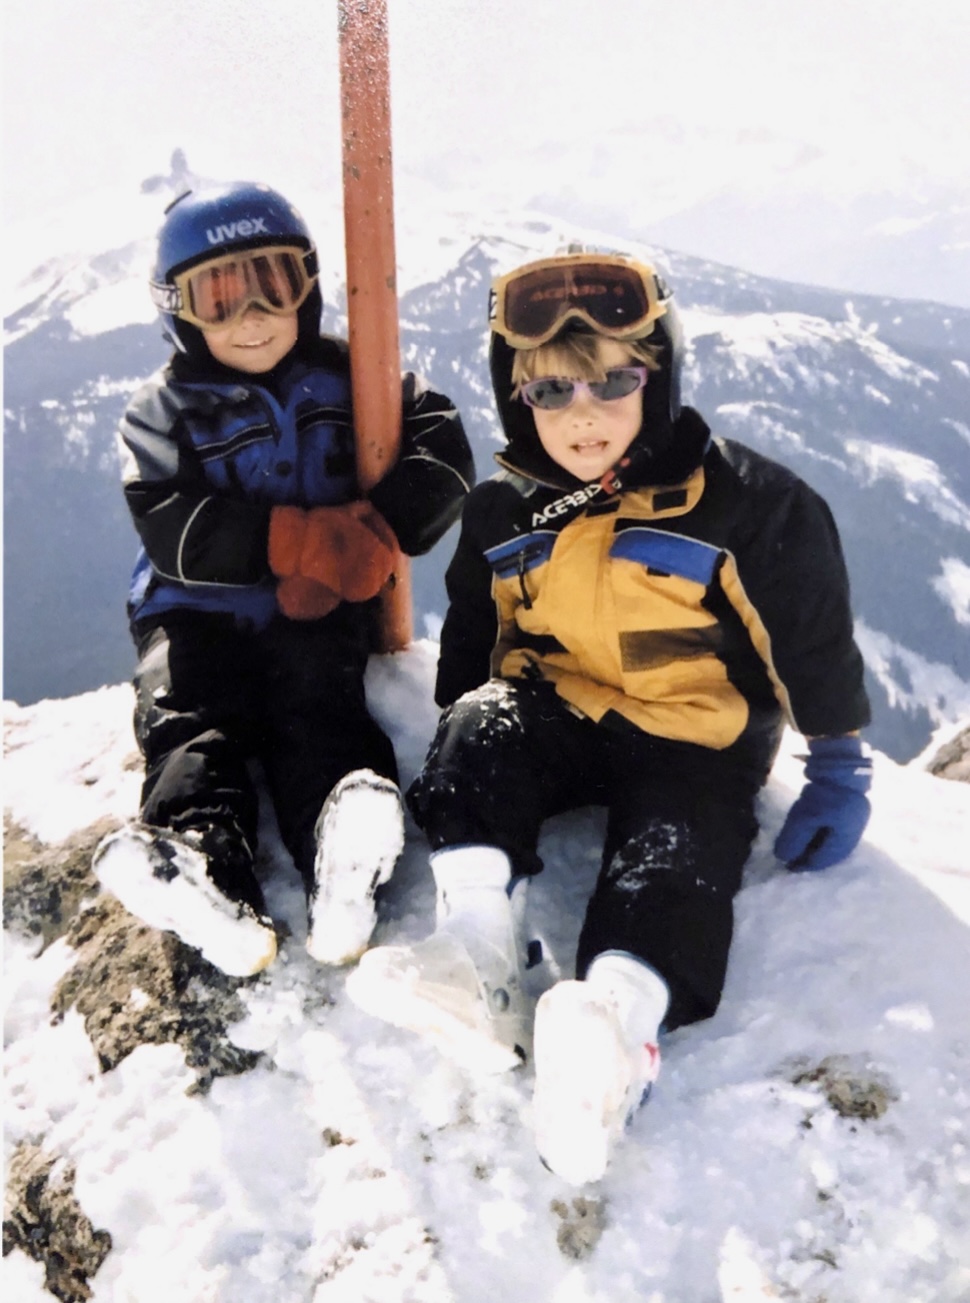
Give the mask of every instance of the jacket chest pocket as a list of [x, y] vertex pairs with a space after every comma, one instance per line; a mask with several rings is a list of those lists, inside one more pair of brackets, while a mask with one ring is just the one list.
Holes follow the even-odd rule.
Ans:
[[515, 538], [488, 550], [485, 555], [500, 586], [514, 605], [520, 604], [531, 611], [538, 594], [541, 570], [549, 561], [557, 536], [553, 531], [539, 531]]
[[346, 501], [356, 496], [356, 470], [352, 430], [348, 418], [336, 419], [334, 412], [312, 402], [299, 405], [294, 413], [285, 410], [275, 419], [257, 403], [246, 403], [213, 422], [197, 421], [189, 425], [190, 436], [209, 483], [218, 490], [248, 496], [269, 503], [290, 503], [307, 506], [326, 505]]
[[679, 663], [686, 669], [689, 663], [719, 654], [724, 632], [706, 600], [722, 559], [719, 549], [690, 538], [637, 526], [618, 529], [610, 549], [621, 664], [625, 674], [636, 674]]
[[627, 561], [643, 568], [647, 573], [663, 578], [674, 578], [709, 587], [717, 571], [721, 558], [721, 551], [714, 546], [686, 536], [650, 528], [634, 522], [617, 520], [610, 549], [610, 558], [615, 561]]
[[248, 407], [235, 414], [232, 420], [211, 423], [193, 423], [190, 427], [192, 441], [207, 478], [214, 487], [230, 491], [237, 490], [247, 493], [257, 492], [272, 478], [280, 461], [284, 459], [277, 446], [277, 431], [267, 415]]

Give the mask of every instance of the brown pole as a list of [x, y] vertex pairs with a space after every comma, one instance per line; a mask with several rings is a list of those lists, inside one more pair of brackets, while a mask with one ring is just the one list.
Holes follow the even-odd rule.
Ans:
[[[402, 405], [394, 227], [387, 0], [339, 0], [339, 21], [344, 213], [347, 274], [348, 329], [358, 476], [362, 492], [367, 493], [395, 463], [400, 451]], [[412, 638], [411, 592], [408, 559], [399, 551], [391, 581], [382, 595], [382, 646], [385, 651], [401, 650]]]

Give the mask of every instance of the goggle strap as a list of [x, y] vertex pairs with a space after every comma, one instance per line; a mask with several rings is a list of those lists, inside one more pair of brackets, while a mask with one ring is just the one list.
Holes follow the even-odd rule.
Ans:
[[182, 307], [182, 295], [178, 286], [152, 281], [149, 284], [149, 291], [153, 304], [158, 311], [176, 316]]

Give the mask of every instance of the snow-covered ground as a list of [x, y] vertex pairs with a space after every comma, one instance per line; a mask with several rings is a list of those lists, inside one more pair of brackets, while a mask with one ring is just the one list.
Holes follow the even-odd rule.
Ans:
[[[800, 782], [797, 738], [789, 739], [763, 797], [763, 824], [737, 904], [737, 931], [725, 996], [717, 1017], [668, 1037], [661, 1080], [601, 1185], [576, 1191], [540, 1166], [530, 1140], [530, 1072], [475, 1082], [413, 1038], [363, 1015], [344, 997], [344, 974], [317, 966], [306, 956], [304, 907], [295, 874], [269, 833], [264, 864], [270, 910], [290, 931], [271, 970], [239, 988], [248, 1015], [229, 1030], [236, 1045], [263, 1053], [251, 1071], [218, 1079], [202, 1094], [178, 1044], [143, 1045], [102, 1073], [79, 1012], [51, 1022], [49, 996], [76, 956], [63, 939], [45, 949], [5, 932], [7, 1161], [20, 1141], [37, 1143], [75, 1169], [74, 1194], [93, 1227], [111, 1232], [112, 1248], [89, 1283], [93, 1303], [495, 1303], [707, 1303], [781, 1299], [812, 1303], [964, 1303], [970, 1296], [970, 886], [970, 787], [877, 756], [873, 818], [866, 841], [849, 862], [819, 875], [790, 876], [772, 860], [771, 841]], [[5, 812], [27, 834], [54, 844], [103, 817], [134, 814], [138, 788], [127, 686], [6, 710]], [[586, 896], [596, 872], [602, 817], [586, 810], [550, 823], [542, 846], [547, 868], [533, 890], [534, 921], [567, 974]], [[430, 699], [437, 646], [427, 641], [371, 663], [372, 706], [395, 738], [405, 778], [419, 765], [437, 715]], [[418, 937], [430, 929], [434, 896], [421, 837], [410, 827], [405, 853], [386, 898], [379, 937]], [[16, 1248], [3, 1260], [4, 1297], [17, 1303], [49, 1302], [42, 1266]]]

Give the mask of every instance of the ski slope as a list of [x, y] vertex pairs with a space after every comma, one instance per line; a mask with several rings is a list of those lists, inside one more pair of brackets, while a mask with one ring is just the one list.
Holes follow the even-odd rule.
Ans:
[[[234, 1046], [261, 1054], [249, 1072], [218, 1078], [202, 1094], [178, 1044], [143, 1045], [103, 1073], [76, 1008], [51, 1021], [50, 994], [77, 957], [63, 939], [45, 949], [6, 931], [6, 1160], [22, 1140], [40, 1144], [74, 1172], [74, 1195], [95, 1228], [109, 1231], [113, 1246], [89, 1284], [93, 1303], [487, 1303], [709, 1303], [777, 1299], [814, 1303], [964, 1303], [970, 1296], [970, 871], [966, 858], [970, 788], [877, 756], [871, 833], [851, 860], [823, 874], [790, 876], [771, 857], [770, 843], [801, 780], [797, 738], [789, 738], [762, 799], [762, 826], [737, 903], [737, 932], [724, 1000], [717, 1017], [667, 1038], [661, 1079], [602, 1184], [575, 1191], [540, 1166], [530, 1140], [530, 1072], [476, 1082], [415, 1039], [359, 1012], [344, 996], [344, 975], [308, 959], [300, 884], [269, 828], [260, 866], [273, 916], [290, 930], [273, 968], [239, 988], [246, 1015], [228, 1028]], [[127, 687], [6, 710], [5, 807], [15, 825], [40, 840], [57, 844], [100, 818], [135, 814], [138, 784]], [[562, 973], [568, 975], [603, 828], [601, 813], [587, 809], [548, 824], [542, 848], [547, 868], [533, 889], [532, 915]], [[418, 767], [437, 716], [430, 697], [437, 647], [428, 641], [372, 662], [367, 686], [373, 707], [394, 738], [406, 778]], [[405, 853], [385, 897], [378, 939], [417, 938], [431, 929], [434, 893], [421, 837], [410, 826]], [[4, 1297], [17, 1303], [49, 1303], [42, 1265], [15, 1248], [2, 1262]]]

